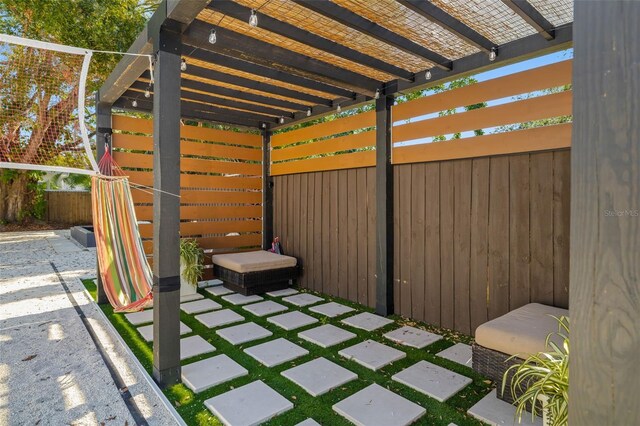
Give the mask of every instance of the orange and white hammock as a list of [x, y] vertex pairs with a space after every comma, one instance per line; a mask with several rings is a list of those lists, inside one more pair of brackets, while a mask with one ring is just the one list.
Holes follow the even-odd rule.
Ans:
[[[128, 179], [119, 169], [107, 151], [98, 165], [102, 174], [92, 177], [92, 194], [93, 220], [99, 270], [105, 292], [115, 312], [132, 312], [141, 310], [152, 304], [152, 273], [145, 254], [139, 232]], [[115, 172], [118, 176], [106, 176]]]

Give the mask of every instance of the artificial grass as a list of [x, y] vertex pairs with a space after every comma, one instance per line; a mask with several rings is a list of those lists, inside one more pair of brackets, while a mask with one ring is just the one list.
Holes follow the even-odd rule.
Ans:
[[[447, 425], [453, 422], [459, 426], [483, 424], [466, 414], [466, 410], [488, 393], [492, 383], [476, 373], [472, 369], [436, 356], [437, 353], [458, 342], [469, 343], [471, 338], [449, 330], [445, 330], [395, 316], [390, 317], [395, 322], [373, 332], [356, 329], [341, 323], [341, 319], [356, 314], [351, 312], [333, 319], [286, 303], [279, 298], [264, 297], [320, 319], [317, 323], [288, 332], [267, 321], [266, 317], [260, 317], [199, 289], [204, 296], [213, 300], [271, 331], [273, 336], [235, 346], [218, 336], [215, 331], [219, 328], [209, 329], [196, 320], [194, 316], [181, 312], [181, 321], [217, 348], [214, 353], [191, 358], [182, 365], [224, 353], [249, 371], [248, 375], [219, 385], [197, 394], [180, 383], [163, 391], [186, 422], [191, 425], [221, 425], [203, 404], [205, 400], [257, 380], [262, 380], [279, 393], [294, 403], [294, 408], [264, 424], [281, 426], [297, 424], [309, 417], [324, 425], [350, 425], [348, 421], [333, 411], [331, 406], [374, 382], [426, 408], [427, 413], [415, 423], [421, 425]], [[393, 375], [421, 360], [425, 360], [466, 376], [474, 381], [443, 404], [391, 379]], [[313, 397], [279, 373], [285, 370], [319, 357], [324, 357], [356, 373], [357, 379], [318, 397]], [[375, 372], [337, 355], [339, 351], [367, 339], [371, 339], [399, 349], [408, 355], [404, 358]], [[284, 338], [308, 350], [308, 355], [271, 368], [267, 368], [245, 353], [243, 349], [280, 337]], [[152, 366], [152, 346], [144, 340], [122, 314], [115, 314], [110, 305], [99, 305], [150, 375]], [[396, 344], [384, 338], [383, 334], [402, 325], [410, 325], [443, 335], [443, 339], [422, 349], [417, 349]], [[325, 349], [299, 338], [298, 333], [321, 324], [333, 324], [355, 333], [357, 337], [341, 344]], [[363, 312], [372, 310], [342, 299], [319, 294], [324, 299], [344, 304]], [[95, 285], [92, 280], [85, 280], [84, 284], [95, 301]]]

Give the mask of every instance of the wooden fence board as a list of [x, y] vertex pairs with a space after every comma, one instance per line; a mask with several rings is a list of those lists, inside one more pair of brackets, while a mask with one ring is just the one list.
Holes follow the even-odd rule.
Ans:
[[527, 153], [509, 157], [510, 165], [509, 169], [510, 177], [509, 197], [510, 201], [510, 221], [509, 226], [510, 244], [509, 248], [510, 252], [510, 294], [509, 309], [512, 310], [522, 306], [530, 301], [530, 249], [529, 245], [530, 235], [530, 184], [529, 173], [530, 157]]
[[400, 196], [399, 200], [400, 206], [399, 216], [400, 222], [400, 235], [399, 246], [395, 246], [401, 250], [400, 265], [400, 304], [398, 313], [405, 317], [412, 317], [411, 307], [411, 230], [412, 220], [411, 216], [412, 198], [411, 166], [400, 167], [399, 174], [399, 178]]
[[454, 213], [454, 189], [453, 184], [454, 180], [453, 167], [452, 162], [443, 162], [440, 166], [440, 211], [441, 271], [440, 293], [441, 297], [441, 325], [446, 328], [454, 328], [454, 275], [454, 255], [454, 246], [453, 242], [454, 232], [453, 211]]
[[348, 223], [348, 231], [347, 248], [349, 255], [349, 261], [347, 266], [348, 276], [348, 283], [349, 287], [348, 294], [349, 300], [358, 301], [358, 270], [357, 266], [358, 260], [357, 255], [358, 243], [357, 212], [359, 208], [357, 201], [357, 170], [351, 169], [347, 171], [348, 197], [347, 203], [348, 203], [347, 213]]
[[356, 168], [373, 166], [375, 163], [375, 151], [361, 151], [352, 153], [293, 161], [272, 164], [271, 169], [271, 175], [277, 175], [298, 173]]
[[326, 172], [329, 176], [330, 195], [328, 203], [325, 201], [329, 206], [330, 246], [326, 248], [330, 251], [330, 266], [329, 270], [330, 290], [332, 295], [340, 296], [339, 283], [339, 250], [338, 252], [340, 227], [339, 226], [339, 213], [340, 213], [338, 201], [338, 173], [334, 172]]
[[372, 308], [376, 306], [376, 288], [377, 284], [376, 279], [376, 218], [377, 214], [376, 209], [376, 168], [367, 168], [367, 231], [368, 253], [368, 306]]
[[272, 146], [281, 146], [303, 141], [325, 137], [364, 128], [375, 126], [375, 112], [373, 111], [338, 119], [308, 127], [302, 128], [279, 134], [272, 136]]
[[338, 174], [338, 206], [340, 213], [338, 216], [338, 225], [339, 229], [337, 250], [339, 254], [338, 273], [338, 294], [340, 298], [349, 299], [349, 286], [348, 267], [349, 263], [348, 238], [348, 170], [341, 170], [332, 173]]
[[487, 299], [488, 289], [488, 237], [489, 215], [489, 202], [490, 158], [473, 159], [473, 164], [471, 188], [471, 218], [470, 225], [471, 229], [470, 272], [470, 317], [471, 331], [475, 332], [476, 327], [488, 320], [488, 303]]
[[412, 194], [411, 207], [411, 216], [412, 220], [411, 227], [410, 259], [411, 263], [410, 283], [411, 305], [411, 313], [413, 319], [424, 320], [424, 311], [425, 293], [424, 295], [425, 267], [426, 260], [425, 253], [425, 206], [426, 202], [425, 171], [426, 164], [414, 164], [410, 166], [411, 172], [411, 190]]
[[313, 236], [314, 248], [314, 290], [319, 292], [323, 290], [323, 281], [324, 269], [322, 266], [322, 235], [323, 193], [322, 189], [323, 181], [323, 176], [321, 172], [316, 172], [314, 175], [314, 192], [315, 196], [314, 207], [314, 232]]
[[300, 174], [300, 228], [299, 233], [300, 237], [299, 248], [299, 258], [298, 260], [301, 264], [303, 268], [303, 274], [300, 283], [301, 286], [306, 288], [308, 285], [308, 280], [306, 272], [304, 268], [307, 262], [308, 256], [307, 244], [308, 224], [308, 200], [309, 196], [308, 187], [308, 174]]
[[424, 220], [425, 224], [425, 278], [424, 287], [425, 297], [424, 316], [426, 321], [432, 324], [440, 324], [441, 310], [441, 291], [440, 287], [441, 279], [441, 255], [440, 248], [441, 244], [440, 227], [440, 163], [428, 163], [424, 165], [425, 167], [425, 216]]
[[368, 131], [334, 138], [300, 145], [293, 146], [281, 149], [273, 149], [271, 158], [274, 162], [312, 156], [316, 155], [332, 153], [367, 147], [375, 145], [375, 130]]
[[332, 295], [337, 294], [333, 292], [333, 284], [330, 280], [331, 271], [330, 252], [332, 244], [330, 238], [330, 188], [329, 173], [322, 172], [322, 234], [317, 236], [322, 240], [322, 249], [321, 254], [323, 275], [322, 278], [322, 291]]
[[570, 151], [567, 150], [554, 152], [554, 184], [553, 207], [554, 216], [553, 219], [554, 241], [554, 262], [553, 266], [554, 276], [554, 306], [568, 308], [569, 300], [569, 270], [570, 226], [570, 214], [571, 198], [570, 194], [571, 186], [571, 166]]
[[504, 157], [491, 158], [489, 182], [490, 195], [489, 200], [488, 259], [488, 274], [489, 296], [488, 304], [489, 318], [494, 318], [509, 312], [509, 263], [510, 259], [509, 246], [509, 157]]
[[469, 265], [470, 259], [470, 225], [472, 160], [457, 160], [453, 161], [454, 209], [453, 213], [454, 225], [453, 243], [454, 249], [454, 328], [468, 335], [470, 334], [470, 269]]
[[368, 303], [368, 273], [367, 268], [368, 264], [367, 249], [368, 249], [367, 240], [368, 235], [367, 230], [366, 204], [367, 196], [366, 190], [367, 188], [366, 177], [367, 179], [366, 169], [358, 169], [356, 186], [357, 190], [357, 203], [358, 207], [357, 212], [357, 247], [358, 285], [358, 303], [365, 305]]

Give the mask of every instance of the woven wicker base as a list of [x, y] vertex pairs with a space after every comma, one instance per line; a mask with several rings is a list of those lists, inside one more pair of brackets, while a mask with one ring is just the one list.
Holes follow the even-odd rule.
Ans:
[[269, 270], [245, 273], [241, 273], [222, 267], [218, 265], [214, 265], [214, 275], [223, 281], [228, 288], [244, 295], [249, 295], [260, 294], [287, 288], [294, 284], [299, 272], [297, 267], [282, 268]]

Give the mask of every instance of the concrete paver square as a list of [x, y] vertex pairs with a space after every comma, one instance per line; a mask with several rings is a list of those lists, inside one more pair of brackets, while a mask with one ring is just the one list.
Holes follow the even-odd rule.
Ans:
[[470, 378], [454, 372], [426, 361], [421, 361], [409, 367], [394, 375], [392, 379], [408, 386], [441, 402], [445, 401], [472, 382]]
[[350, 381], [357, 379], [357, 374], [338, 365], [324, 358], [318, 358], [308, 362], [284, 371], [280, 374], [298, 385], [311, 395], [315, 397], [323, 394]]
[[[151, 324], [146, 326], [140, 327], [137, 330], [147, 342], [153, 341], [153, 324]], [[191, 333], [192, 329], [187, 326], [184, 323], [180, 322], [180, 335]]]
[[423, 416], [427, 412], [424, 408], [384, 388], [377, 384], [373, 384], [341, 401], [333, 405], [333, 410], [358, 426], [403, 426], [411, 424]]
[[192, 293], [194, 294], [189, 294], [181, 296], [180, 299], [180, 303], [184, 303], [202, 299], [205, 297], [201, 294], [197, 293]]
[[391, 363], [406, 357], [404, 352], [377, 342], [372, 340], [365, 341], [339, 351], [339, 355], [356, 362], [374, 371], [379, 369]]
[[302, 293], [286, 297], [281, 300], [292, 304], [301, 307], [314, 304], [324, 300], [323, 298], [307, 293]]
[[329, 303], [317, 305], [308, 309], [313, 312], [319, 313], [326, 316], [331, 318], [336, 317], [355, 310], [353, 308], [334, 302], [329, 302]]
[[296, 290], [292, 288], [285, 288], [287, 289], [278, 290], [270, 292], [265, 293], [271, 297], [281, 297], [293, 295], [298, 293], [298, 290]]
[[336, 345], [356, 337], [355, 334], [330, 324], [320, 326], [299, 333], [297, 336], [301, 338], [325, 348]]
[[522, 422], [518, 423], [515, 415], [516, 411], [516, 407], [508, 403], [497, 398], [496, 388], [478, 402], [467, 411], [468, 414], [492, 426], [513, 426], [530, 425], [543, 426], [542, 418], [536, 417], [533, 422], [529, 413], [522, 414]]
[[133, 325], [135, 326], [147, 323], [153, 322], [153, 309], [149, 309], [143, 311], [125, 314], [125, 318]]
[[344, 319], [341, 322], [356, 328], [362, 329], [366, 331], [373, 331], [377, 329], [381, 328], [389, 324], [393, 323], [393, 320], [368, 312], [364, 312]]
[[268, 322], [275, 324], [284, 329], [288, 331], [303, 327], [314, 323], [318, 322], [318, 319], [304, 313], [297, 311], [290, 312], [274, 316], [267, 318]]
[[205, 288], [223, 285], [223, 281], [222, 281], [218, 279], [214, 279], [210, 280], [202, 281], [198, 282], [198, 287], [201, 288]]
[[242, 316], [229, 309], [225, 309], [217, 311], [202, 314], [195, 316], [195, 319], [204, 325], [209, 328], [213, 328], [238, 322], [243, 321], [246, 319]]
[[307, 355], [309, 351], [283, 338], [280, 338], [244, 349], [244, 352], [251, 356], [259, 362], [268, 367], [273, 367], [292, 360], [302, 356]]
[[184, 360], [189, 358], [207, 353], [214, 352], [216, 348], [199, 335], [196, 335], [180, 339], [180, 359]]
[[308, 418], [303, 421], [295, 425], [296, 426], [321, 426], [320, 424], [313, 419], [312, 418]]
[[214, 296], [221, 296], [234, 293], [234, 291], [223, 286], [215, 286], [213, 287], [209, 287], [204, 290]]
[[242, 305], [251, 303], [263, 300], [263, 297], [256, 295], [245, 296], [238, 293], [233, 293], [235, 294], [230, 294], [222, 297], [222, 299], [234, 305]]
[[215, 331], [218, 335], [234, 345], [237, 345], [266, 337], [271, 336], [272, 332], [252, 322], [242, 324], [222, 329]]
[[405, 326], [384, 334], [386, 338], [400, 344], [420, 349], [441, 339], [442, 339], [442, 336], [413, 327]]
[[249, 426], [258, 425], [272, 418], [293, 408], [293, 404], [277, 392], [261, 381], [255, 381], [246, 385], [209, 399], [204, 402], [205, 406], [227, 426]]
[[472, 349], [470, 345], [460, 343], [454, 345], [436, 354], [436, 355], [449, 360], [471, 368], [472, 366]]
[[211, 358], [206, 359], [182, 366], [181, 371], [182, 382], [193, 391], [198, 393], [217, 385], [225, 382], [248, 374], [247, 370], [226, 355], [222, 354]]
[[288, 307], [280, 304], [269, 300], [258, 303], [250, 304], [252, 305], [243, 306], [243, 309], [255, 315], [260, 317], [270, 315], [276, 313], [282, 312], [288, 310]]
[[220, 304], [210, 299], [205, 299], [200, 300], [181, 304], [180, 306], [182, 311], [188, 314], [197, 314], [222, 308]]

